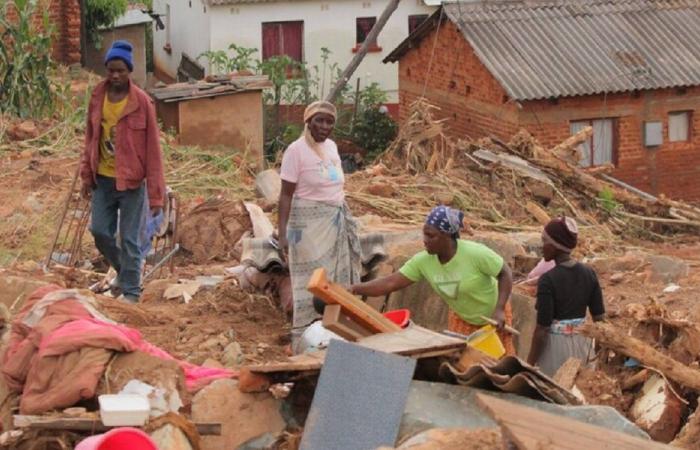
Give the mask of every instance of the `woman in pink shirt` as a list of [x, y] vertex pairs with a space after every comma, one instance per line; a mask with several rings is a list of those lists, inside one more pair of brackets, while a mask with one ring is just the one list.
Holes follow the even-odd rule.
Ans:
[[279, 222], [278, 233], [280, 246], [288, 261], [292, 282], [293, 296], [292, 345], [295, 354], [302, 332], [319, 317], [313, 307], [313, 298], [306, 287], [312, 272], [321, 266], [326, 269], [329, 279], [344, 285], [360, 282], [360, 246], [356, 231], [357, 226], [345, 202], [344, 177], [336, 144], [329, 137], [335, 125], [336, 107], [328, 102], [314, 102], [307, 107], [304, 114], [305, 129], [304, 134], [286, 149], [283, 156], [281, 170], [282, 188], [279, 201]]

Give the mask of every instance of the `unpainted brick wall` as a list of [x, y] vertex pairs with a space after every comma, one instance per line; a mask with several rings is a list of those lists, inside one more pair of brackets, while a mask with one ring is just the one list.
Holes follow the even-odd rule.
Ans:
[[[80, 39], [81, 23], [80, 0], [42, 0], [42, 8], [48, 8], [50, 21], [54, 24], [56, 31], [53, 44], [53, 56], [56, 61], [67, 65], [81, 63], [81, 44]], [[11, 7], [7, 9], [7, 15], [9, 20], [13, 20], [16, 15], [16, 10]], [[34, 18], [38, 24], [41, 24], [41, 15]]]
[[[423, 95], [440, 109], [436, 116], [449, 119], [447, 123], [448, 133], [457, 138], [493, 136], [506, 140], [520, 128], [526, 128], [546, 147], [551, 147], [570, 136], [570, 121], [601, 118], [617, 118], [617, 167], [612, 175], [654, 195], [662, 194], [685, 200], [700, 201], [700, 87], [563, 98], [551, 101], [545, 100], [518, 102], [509, 100], [505, 91], [477, 57], [472, 48], [453, 23], [445, 20], [439, 30], [435, 30], [402, 56], [399, 63], [400, 115], [401, 124], [405, 120], [411, 103]], [[672, 111], [692, 111], [690, 142], [668, 142], [668, 113]], [[654, 149], [644, 148], [643, 133], [644, 122], [661, 120], [664, 126], [664, 144]]]

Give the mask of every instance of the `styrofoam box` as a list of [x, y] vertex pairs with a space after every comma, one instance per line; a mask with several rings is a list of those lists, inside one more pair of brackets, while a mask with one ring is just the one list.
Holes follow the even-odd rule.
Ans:
[[148, 399], [140, 395], [128, 394], [105, 395], [98, 396], [100, 407], [100, 414], [102, 422], [105, 426], [143, 426], [149, 417], [150, 407]]

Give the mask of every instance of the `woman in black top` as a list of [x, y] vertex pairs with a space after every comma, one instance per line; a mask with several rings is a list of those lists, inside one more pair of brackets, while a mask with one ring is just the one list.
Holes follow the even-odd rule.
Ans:
[[551, 221], [545, 227], [542, 234], [544, 260], [548, 261], [555, 260], [555, 267], [540, 277], [538, 284], [536, 307], [537, 313], [537, 325], [533, 336], [528, 363], [539, 366], [545, 374], [553, 376], [562, 364], [572, 357], [580, 359], [586, 364], [592, 355], [593, 346], [592, 340], [578, 333], [578, 328], [584, 323], [587, 309], [595, 321], [603, 320], [605, 312], [600, 285], [593, 269], [572, 259], [571, 254], [577, 243], [578, 230], [575, 222], [572, 218], [560, 217]]

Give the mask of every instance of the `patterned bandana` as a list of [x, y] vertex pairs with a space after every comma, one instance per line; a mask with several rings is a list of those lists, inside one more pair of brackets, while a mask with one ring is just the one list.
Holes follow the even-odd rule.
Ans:
[[434, 208], [427, 217], [425, 222], [426, 224], [434, 227], [444, 233], [451, 235], [457, 234], [463, 227], [463, 221], [464, 215], [461, 211], [442, 205]]

